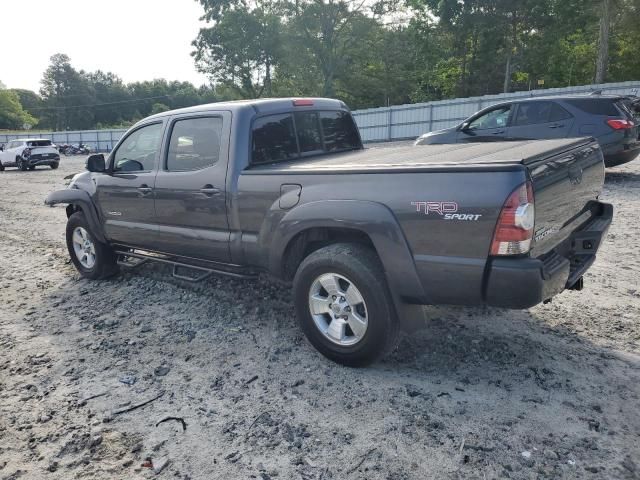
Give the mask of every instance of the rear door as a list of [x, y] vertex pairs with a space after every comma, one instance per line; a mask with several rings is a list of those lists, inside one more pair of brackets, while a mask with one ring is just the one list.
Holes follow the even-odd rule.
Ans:
[[508, 137], [512, 140], [543, 139], [566, 138], [571, 130], [574, 120], [573, 116], [565, 109], [555, 101], [528, 101], [517, 104], [514, 114], [512, 124], [508, 129]]
[[159, 249], [164, 252], [189, 257], [200, 258], [225, 263], [230, 262], [229, 241], [230, 237], [226, 206], [226, 177], [231, 116], [230, 112], [218, 112], [210, 114], [186, 115], [173, 117], [168, 127], [168, 140], [161, 166], [156, 177], [155, 190]]
[[470, 119], [463, 128], [458, 131], [456, 139], [457, 143], [474, 142], [504, 141], [507, 137], [507, 130], [512, 110], [512, 104], [504, 104], [492, 108]]
[[155, 222], [154, 189], [163, 131], [165, 126], [164, 121], [157, 121], [140, 127], [130, 132], [119, 144], [109, 157], [109, 170], [107, 174], [95, 177], [98, 202], [106, 236], [114, 242], [153, 250], [157, 239], [157, 229]]

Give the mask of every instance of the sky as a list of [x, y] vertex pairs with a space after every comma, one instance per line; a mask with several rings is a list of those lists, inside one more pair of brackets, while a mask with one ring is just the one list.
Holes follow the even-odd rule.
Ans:
[[40, 81], [52, 55], [59, 53], [67, 53], [75, 70], [94, 71], [98, 69], [115, 73], [126, 82], [162, 78], [192, 82], [197, 86], [208, 83], [206, 77], [197, 72], [191, 55], [191, 41], [195, 39], [202, 24], [199, 20], [203, 13], [201, 5], [194, 0], [1, 0], [0, 15], [0, 81], [8, 88], [23, 88], [39, 92]]

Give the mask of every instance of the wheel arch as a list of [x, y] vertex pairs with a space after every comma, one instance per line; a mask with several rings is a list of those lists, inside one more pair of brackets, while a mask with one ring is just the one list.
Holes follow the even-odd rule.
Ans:
[[98, 215], [97, 210], [89, 194], [83, 190], [77, 189], [67, 189], [52, 192], [45, 198], [45, 204], [52, 206], [58, 204], [67, 204], [66, 213], [68, 218], [74, 213], [81, 211], [85, 216], [93, 233], [98, 240], [103, 243], [108, 243], [103, 231]]
[[390, 289], [399, 300], [420, 303], [424, 298], [424, 292], [418, 276], [412, 254], [403, 232], [394, 215], [388, 207], [376, 202], [352, 200], [327, 200], [304, 204], [293, 209], [285, 215], [275, 227], [270, 242], [268, 268], [271, 274], [286, 281], [291, 279], [298, 266], [306, 256], [321, 247], [333, 243], [353, 242], [363, 244], [373, 248], [382, 263]]

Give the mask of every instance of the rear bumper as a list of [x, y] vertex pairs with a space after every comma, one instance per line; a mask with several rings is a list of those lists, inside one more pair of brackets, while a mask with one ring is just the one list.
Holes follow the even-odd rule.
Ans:
[[588, 222], [572, 233], [570, 237], [551, 251], [539, 258], [503, 258], [495, 257], [490, 259], [485, 292], [485, 302], [491, 306], [518, 309], [528, 308], [547, 300], [577, 283], [595, 260], [596, 253], [611, 223], [613, 215], [613, 208], [611, 204], [598, 203], [596, 209], [598, 213], [590, 218]]
[[59, 163], [60, 159], [59, 155], [53, 155], [45, 157], [38, 155], [33, 155], [27, 159], [27, 164], [30, 166], [46, 165], [57, 164]]
[[636, 142], [636, 143], [625, 145], [615, 152], [609, 153], [604, 153], [604, 160], [605, 166], [609, 168], [617, 166], [622, 164], [627, 163], [637, 158], [640, 154], [640, 142]]

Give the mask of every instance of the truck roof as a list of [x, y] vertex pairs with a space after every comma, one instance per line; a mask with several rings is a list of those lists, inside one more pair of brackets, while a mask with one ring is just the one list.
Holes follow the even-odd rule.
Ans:
[[334, 110], [344, 110], [348, 109], [345, 103], [341, 101], [333, 99], [316, 97], [315, 98], [307, 97], [288, 97], [286, 98], [269, 98], [231, 101], [211, 103], [163, 112], [146, 118], [144, 120], [154, 119], [177, 114], [193, 113], [216, 110], [222, 110], [234, 112], [248, 109], [252, 109], [257, 113], [261, 113], [276, 112], [286, 110], [292, 110], [294, 107], [294, 102], [299, 100], [311, 102], [314, 109], [323, 108]]
[[410, 145], [380, 148], [372, 148], [328, 155], [299, 159], [293, 161], [255, 166], [242, 173], [280, 174], [285, 173], [366, 173], [387, 172], [391, 170], [410, 171], [432, 170], [441, 168], [447, 170], [482, 166], [494, 169], [511, 169], [530, 164], [544, 158], [548, 158], [587, 144], [594, 141], [590, 138], [539, 140], [500, 142], [453, 144], [439, 144], [418, 146]]

